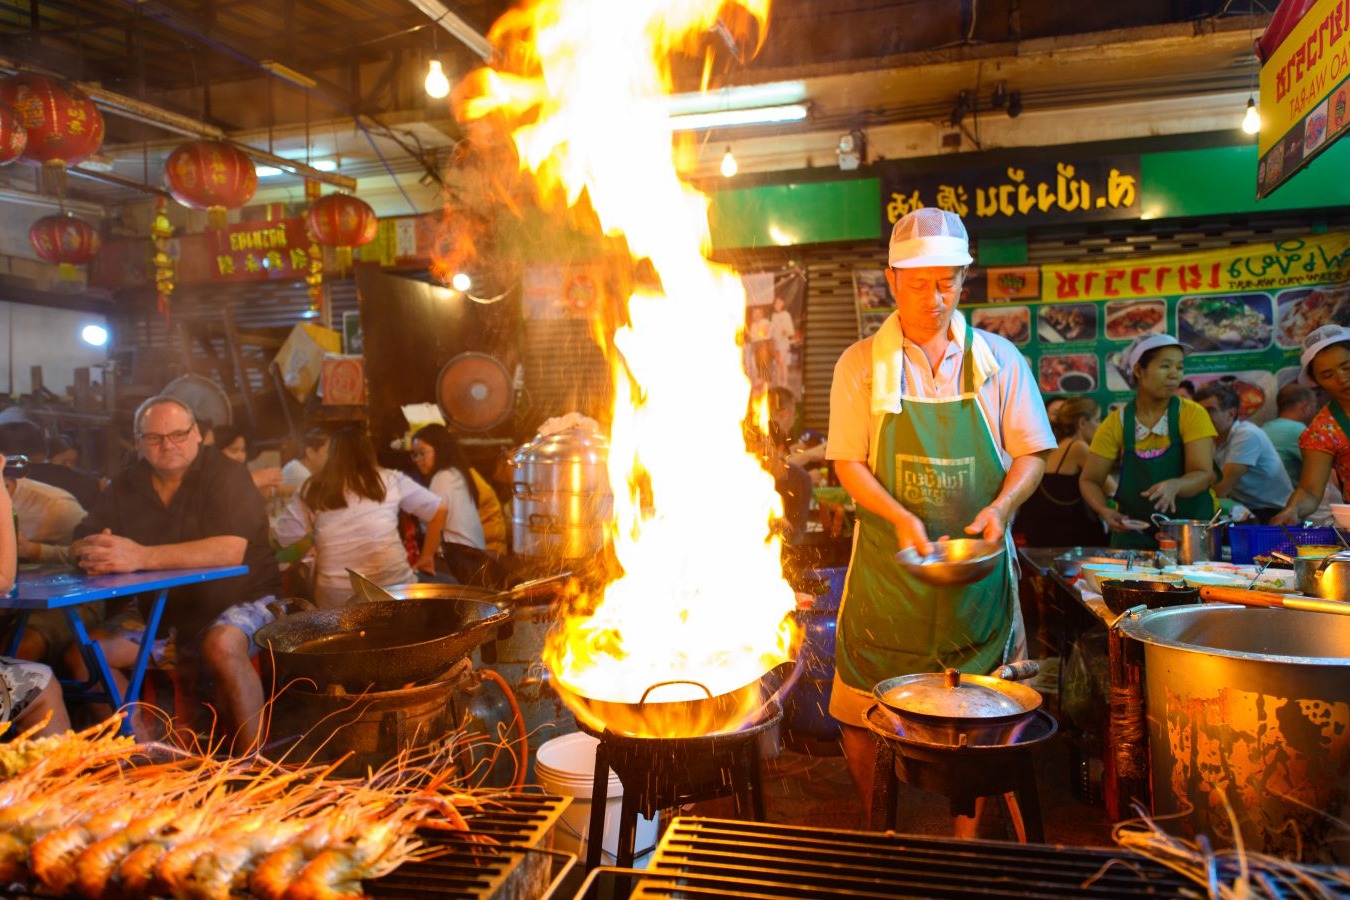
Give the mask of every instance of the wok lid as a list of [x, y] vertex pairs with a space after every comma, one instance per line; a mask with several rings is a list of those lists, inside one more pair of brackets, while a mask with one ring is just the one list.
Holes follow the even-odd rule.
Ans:
[[875, 686], [874, 695], [885, 706], [898, 713], [950, 719], [985, 719], [1019, 715], [1040, 707], [1040, 697], [1033, 689], [992, 677], [975, 675], [963, 675], [955, 669], [948, 668], [942, 673], [925, 673], [888, 679]]

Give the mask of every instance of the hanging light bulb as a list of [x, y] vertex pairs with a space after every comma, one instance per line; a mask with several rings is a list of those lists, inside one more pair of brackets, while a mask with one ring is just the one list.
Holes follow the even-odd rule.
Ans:
[[1242, 120], [1242, 130], [1249, 135], [1255, 135], [1259, 133], [1261, 126], [1261, 119], [1254, 98], [1249, 97], [1246, 107], [1246, 110]]
[[472, 280], [470, 276], [462, 271], [454, 275], [451, 280], [451, 287], [462, 293], [469, 291], [472, 286]]
[[721, 162], [720, 171], [723, 177], [730, 178], [736, 175], [738, 171], [738, 164], [730, 146], [728, 146]]
[[450, 90], [450, 83], [442, 68], [440, 60], [432, 59], [429, 63], [429, 68], [424, 83], [425, 91], [431, 98], [440, 99], [446, 97]]

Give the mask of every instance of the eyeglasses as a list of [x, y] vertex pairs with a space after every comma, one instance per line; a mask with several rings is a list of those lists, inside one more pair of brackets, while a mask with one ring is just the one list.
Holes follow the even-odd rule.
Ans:
[[192, 425], [189, 428], [164, 434], [156, 433], [142, 433], [138, 436], [147, 446], [156, 447], [166, 443], [177, 445], [186, 442], [192, 431]]

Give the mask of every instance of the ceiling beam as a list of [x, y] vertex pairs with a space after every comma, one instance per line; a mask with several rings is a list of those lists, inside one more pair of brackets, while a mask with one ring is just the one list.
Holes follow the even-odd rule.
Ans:
[[495, 49], [487, 38], [446, 6], [439, 0], [408, 0], [411, 4], [433, 20], [433, 24], [437, 25], [458, 39], [473, 52], [485, 61], [491, 61]]

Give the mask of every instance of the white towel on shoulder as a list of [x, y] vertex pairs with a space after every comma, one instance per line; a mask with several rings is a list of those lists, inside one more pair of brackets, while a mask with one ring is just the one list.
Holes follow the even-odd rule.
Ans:
[[[898, 313], [892, 313], [874, 335], [871, 351], [872, 359], [872, 383], [871, 414], [900, 413], [902, 406], [904, 355], [904, 337]], [[964, 316], [958, 309], [953, 314], [949, 328], [957, 345], [963, 350], [966, 335], [973, 335], [974, 383], [977, 391], [1001, 366], [983, 336], [967, 326]]]

